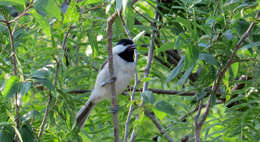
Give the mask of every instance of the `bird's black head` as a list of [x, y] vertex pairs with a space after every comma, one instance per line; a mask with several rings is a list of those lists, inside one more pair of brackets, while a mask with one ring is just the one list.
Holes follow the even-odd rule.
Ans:
[[125, 46], [128, 45], [133, 45], [134, 44], [132, 40], [126, 39], [120, 39], [117, 44], [117, 45], [121, 45], [120, 44]]
[[117, 44], [117, 48], [120, 48], [120, 52], [117, 53], [121, 58], [128, 62], [134, 62], [134, 52], [135, 46], [133, 41], [128, 39], [123, 39], [119, 40]]

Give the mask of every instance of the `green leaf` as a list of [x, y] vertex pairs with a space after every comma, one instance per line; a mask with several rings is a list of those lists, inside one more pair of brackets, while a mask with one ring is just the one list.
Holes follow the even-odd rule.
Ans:
[[59, 20], [61, 20], [61, 11], [59, 7], [57, 5], [55, 0], [36, 0], [35, 5], [34, 3], [34, 7], [38, 12], [39, 10], [41, 15], [41, 13], [47, 16], [54, 17]]
[[34, 110], [28, 112], [22, 116], [22, 121], [25, 122], [29, 120], [35, 116], [39, 115], [39, 112], [38, 112]]
[[189, 67], [184, 74], [180, 80], [178, 80], [177, 85], [178, 85], [182, 86], [186, 81], [189, 76], [192, 72], [193, 69], [195, 65], [194, 65], [190, 67]]
[[224, 35], [224, 37], [228, 40], [232, 40], [234, 36], [232, 33], [232, 30], [229, 30], [225, 31], [223, 35]]
[[28, 0], [1, 0], [0, 3], [0, 5], [8, 6], [9, 5], [25, 5], [25, 2]]
[[31, 9], [30, 12], [36, 20], [36, 21], [40, 26], [45, 34], [50, 37], [51, 35], [51, 31], [50, 26], [46, 19], [44, 19], [41, 15], [37, 13], [35, 9]]
[[14, 123], [8, 122], [0, 122], [0, 126], [2, 127], [3, 126], [9, 126], [13, 124]]
[[36, 78], [35, 80], [40, 83], [44, 86], [48, 88], [48, 89], [52, 91], [56, 89], [55, 88], [53, 84], [51, 83], [52, 82], [46, 79]]
[[141, 79], [143, 83], [144, 82], [148, 82], [153, 78], [149, 77], [145, 77]]
[[193, 30], [191, 27], [191, 23], [190, 25], [191, 21], [188, 20], [181, 17], [176, 17], [176, 22], [178, 22], [179, 23], [190, 31], [194, 31]]
[[245, 45], [241, 48], [242, 50], [249, 49], [255, 47], [260, 47], [260, 41], [256, 42], [252, 42], [246, 45]]
[[0, 135], [0, 141], [3, 142], [13, 142], [14, 136], [15, 134], [13, 129], [11, 129], [13, 128], [9, 126], [6, 126], [2, 127]]
[[18, 88], [17, 89], [18, 78], [15, 76], [11, 76], [6, 82], [4, 86], [4, 89], [2, 93], [4, 96], [8, 96], [9, 97], [13, 95], [13, 94], [17, 92]]
[[14, 128], [15, 132], [18, 137], [20, 141], [20, 142], [24, 142], [23, 141], [21, 134], [18, 129], [14, 126], [11, 126]]
[[168, 114], [162, 111], [160, 111], [158, 110], [153, 108], [153, 112], [155, 113], [156, 117], [157, 117], [161, 120], [163, 120], [167, 115]]
[[77, 8], [77, 2], [73, 0], [74, 1], [71, 1], [69, 6], [64, 16], [64, 23], [66, 24], [71, 23], [69, 24], [73, 23], [77, 23], [79, 20], [80, 15]]
[[175, 110], [172, 106], [172, 105], [165, 101], [159, 101], [158, 104], [157, 102], [155, 106], [157, 110], [167, 113], [172, 115], [177, 113], [175, 111]]
[[77, 4], [79, 4], [79, 6], [82, 6], [92, 4], [99, 3], [103, 1], [104, 0], [85, 0], [81, 1]]
[[134, 40], [136, 42], [139, 38], [145, 34], [145, 31], [143, 31], [139, 33], [133, 38], [133, 42]]
[[216, 103], [216, 95], [215, 94], [211, 94], [210, 99], [210, 104], [212, 108]]
[[31, 86], [31, 82], [20, 82], [19, 85], [19, 90], [18, 95], [21, 96], [22, 96], [27, 93]]
[[35, 133], [34, 135], [32, 128], [28, 125], [23, 125], [21, 129], [20, 127], [20, 130], [21, 136], [24, 142], [34, 142], [34, 137]]
[[204, 47], [206, 49], [210, 47], [210, 45], [205, 43], [198, 43], [199, 48], [200, 47]]
[[143, 91], [145, 92], [141, 92], [143, 93], [141, 94], [143, 98], [143, 100], [145, 103], [149, 103], [153, 104], [155, 102], [155, 98], [152, 91]]
[[198, 101], [205, 97], [207, 94], [205, 90], [206, 89], [203, 90], [196, 95], [197, 97], [197, 101]]
[[196, 64], [197, 61], [199, 57], [200, 52], [199, 54], [199, 48], [195, 46], [190, 45], [187, 49], [186, 52], [186, 58], [184, 67], [185, 69], [195, 64]]
[[[0, 14], [0, 20], [5, 20], [4, 16]], [[0, 29], [0, 31], [1, 31], [1, 30]]]
[[168, 42], [163, 44], [162, 45], [160, 48], [156, 48], [156, 51], [159, 52], [164, 52], [173, 48], [174, 47], [174, 43], [172, 42]]
[[231, 65], [232, 71], [234, 75], [235, 79], [237, 77], [239, 69], [239, 62], [235, 62], [237, 63], [234, 63]]
[[50, 73], [48, 69], [42, 68], [44, 69], [40, 69], [34, 72], [31, 76], [32, 78], [43, 79], [47, 79], [50, 75]]
[[122, 0], [122, 3], [123, 13], [125, 13], [128, 1], [129, 0]]
[[183, 56], [180, 61], [179, 61], [177, 65], [171, 72], [169, 76], [167, 81], [171, 81], [172, 80], [176, 77], [177, 77], [177, 76], [182, 70], [184, 66], [184, 64], [185, 56]]
[[92, 56], [94, 59], [97, 53], [96, 52], [96, 48], [98, 48], [98, 46], [96, 36], [97, 36], [95, 31], [94, 33], [93, 30], [88, 30], [87, 34], [88, 36], [89, 42], [91, 46], [92, 52], [93, 50]]
[[211, 65], [216, 65], [214, 66], [220, 67], [219, 63], [217, 61], [211, 54], [206, 53], [202, 53], [199, 55], [199, 59], [201, 60], [205, 60], [204, 61]]

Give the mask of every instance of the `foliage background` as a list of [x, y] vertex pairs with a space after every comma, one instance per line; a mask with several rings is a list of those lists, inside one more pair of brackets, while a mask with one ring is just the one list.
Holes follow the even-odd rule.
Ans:
[[[15, 134], [19, 134], [24, 142], [39, 141], [97, 141], [112, 142], [114, 137], [113, 132], [112, 116], [110, 112], [111, 102], [107, 100], [98, 104], [84, 128], [79, 134], [73, 134], [71, 130], [77, 112], [87, 99], [94, 84], [98, 70], [107, 56], [106, 41], [106, 20], [117, 9], [123, 9], [123, 15], [130, 33], [135, 37], [139, 55], [138, 64], [138, 71], [140, 82], [137, 89], [142, 89], [142, 82], [149, 82], [149, 88], [195, 93], [189, 96], [184, 96], [179, 93], [174, 95], [153, 93], [149, 91], [135, 93], [136, 101], [129, 103], [129, 96], [131, 92], [127, 91], [118, 97], [120, 108], [119, 113], [120, 137], [123, 137], [124, 125], [130, 104], [135, 104], [135, 109], [130, 122], [130, 130], [136, 129], [136, 141], [157, 141], [162, 142], [166, 141], [149, 118], [144, 115], [144, 108], [153, 111], [168, 135], [177, 141], [181, 141], [184, 136], [189, 136], [190, 141], [194, 141], [194, 117], [196, 113], [188, 113], [198, 105], [201, 99], [206, 103], [208, 90], [217, 78], [218, 73], [226, 64], [231, 55], [236, 44], [252, 22], [257, 23], [243, 42], [235, 57], [232, 65], [225, 74], [217, 95], [213, 95], [211, 111], [201, 131], [201, 141], [220, 141], [231, 142], [236, 141], [243, 142], [260, 142], [260, 96], [259, 92], [260, 74], [259, 56], [260, 48], [260, 34], [259, 21], [254, 18], [260, 7], [259, 1], [251, 0], [162, 0], [157, 3], [153, 0], [140, 0], [136, 1], [124, 0], [84, 0], [80, 1], [68, 0], [37, 0], [33, 1], [21, 0], [0, 0], [0, 85], [0, 129], [0, 141], [7, 142], [12, 142]], [[156, 32], [154, 55], [150, 73], [148, 78], [143, 78], [143, 74], [153, 30]], [[113, 26], [113, 37], [114, 45], [119, 39], [127, 37], [119, 18], [117, 18]], [[15, 54], [12, 52], [10, 36], [7, 25], [4, 21], [10, 21], [22, 13], [29, 3], [31, 7], [26, 13], [9, 25], [13, 31]], [[50, 96], [52, 96], [49, 113], [44, 128], [43, 134], [39, 139], [38, 134]], [[16, 129], [16, 104], [20, 107], [20, 120], [19, 129]], [[238, 84], [245, 84], [241, 89], [231, 89]], [[14, 64], [12, 57], [16, 60], [17, 74], [14, 73]], [[160, 15], [158, 20], [153, 18], [156, 12]], [[143, 100], [145, 103], [144, 107], [137, 107]], [[246, 80], [238, 80], [242, 75], [246, 76]], [[179, 118], [186, 114], [185, 122]], [[139, 119], [135, 121], [135, 114], [139, 114]], [[67, 42], [63, 41], [68, 31]], [[156, 23], [156, 27], [151, 26], [152, 21]], [[140, 99], [142, 94], [145, 100]], [[232, 108], [227, 106], [233, 104]], [[17, 96], [18, 103], [15, 102]]]

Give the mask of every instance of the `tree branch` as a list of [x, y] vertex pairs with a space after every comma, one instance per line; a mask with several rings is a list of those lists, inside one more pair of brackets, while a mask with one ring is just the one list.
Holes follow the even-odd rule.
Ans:
[[[44, 126], [45, 126], [49, 111], [50, 111], [51, 104], [53, 97], [51, 92], [50, 90], [49, 95], [48, 104], [47, 104], [44, 115], [40, 128], [40, 130], [38, 134], [38, 135], [39, 140], [44, 131]], [[57, 84], [58, 74], [59, 73], [60, 61], [55, 61], [57, 62], [56, 64], [56, 68], [54, 82], [54, 86], [56, 89]], [[65, 47], [67, 40], [71, 27], [71, 25], [65, 34], [62, 42], [62, 48], [64, 51]], [[56, 103], [55, 104], [56, 106]]]
[[[11, 56], [11, 62], [13, 66], [13, 72], [15, 76], [18, 76], [17, 70], [17, 66], [16, 55], [14, 44], [14, 38], [10, 23], [6, 23], [8, 30], [10, 43], [11, 49], [11, 53], [10, 58]], [[19, 97], [17, 93], [16, 91], [15, 95], [15, 99], [16, 115], [15, 121], [16, 123], [16, 128], [19, 129], [20, 125], [20, 114], [19, 99], [18, 101]], [[19, 142], [19, 140], [17, 136], [15, 136], [15, 141], [18, 141]]]
[[[181, 91], [167, 90], [157, 89], [149, 88], [148, 91], [151, 91], [156, 94], [165, 95], [171, 95], [186, 96], [192, 96], [196, 95], [196, 92], [185, 92]], [[93, 90], [71, 90], [65, 93], [72, 94], [78, 94], [89, 93]], [[127, 88], [129, 89], [124, 92], [127, 93], [127, 91], [135, 90], [135, 92], [142, 92], [142, 89], [135, 89], [134, 87], [132, 88]]]
[[[129, 108], [127, 119], [125, 123], [125, 130], [123, 142], [127, 142], [127, 140], [129, 133], [129, 125], [132, 113], [134, 109], [133, 103], [131, 103], [130, 107]], [[138, 77], [137, 70], [135, 67], [135, 79], [134, 86], [132, 90], [132, 92], [130, 98], [131, 102], [135, 102], [134, 101], [134, 98], [138, 83]], [[128, 38], [132, 40], [132, 37], [130, 33], [122, 16], [120, 12], [120, 18], [125, 31], [128, 37]], [[135, 54], [135, 59], [134, 63], [136, 67], [137, 66], [138, 56], [138, 54], [137, 49], [134, 50]]]
[[166, 134], [166, 129], [162, 127], [158, 119], [156, 118], [154, 113], [152, 112], [150, 112], [146, 110], [144, 112], [147, 117], [151, 119], [150, 120], [154, 123], [158, 130], [159, 130], [160, 134], [162, 134], [167, 141], [170, 142], [174, 142], [174, 140], [170, 138], [170, 136]]
[[[149, 76], [150, 71], [153, 55], [155, 47], [155, 43], [154, 43], [156, 36], [157, 31], [156, 22], [152, 22], [151, 25], [151, 27], [153, 27], [150, 43], [150, 45], [148, 53], [148, 58], [146, 66], [144, 72], [144, 78], [150, 77]], [[171, 136], [168, 136], [165, 130], [160, 124], [156, 117], [155, 116], [153, 112], [149, 112], [148, 110], [144, 110], [147, 117], [151, 119], [153, 123], [154, 123], [166, 140], [170, 142], [174, 142], [174, 140], [169, 137]], [[143, 85], [143, 92], [148, 90], [148, 82], [144, 82]], [[134, 141], [135, 137], [135, 129], [133, 129], [132, 134], [130, 141]], [[158, 20], [159, 16], [159, 14], [156, 10], [154, 20]], [[157, 9], [159, 5], [159, 0], [156, 0], [157, 5]], [[137, 113], [136, 119], [138, 119], [138, 115]], [[142, 106], [144, 105], [144, 101], [141, 105]], [[143, 101], [143, 96], [142, 99]], [[152, 114], [154, 115], [151, 115]]]
[[7, 24], [10, 24], [14, 22], [17, 22], [20, 18], [26, 14], [28, 10], [32, 7], [32, 2], [30, 2], [26, 7], [24, 11], [17, 16], [12, 20], [0, 20], [0, 22]]
[[[117, 18], [118, 14], [116, 11], [115, 13], [108, 18], [107, 23], [107, 27], [106, 32], [107, 30], [107, 44], [108, 56], [108, 60], [109, 70], [110, 78], [111, 80], [114, 76], [113, 62], [112, 47], [112, 25], [116, 18]], [[114, 140], [115, 142], [119, 142], [119, 125], [117, 113], [119, 112], [115, 111], [112, 111], [113, 115], [114, 131]], [[111, 86], [112, 102], [112, 109], [115, 110], [116, 110], [117, 106], [117, 98], [115, 90], [115, 86], [114, 82], [111, 82]]]
[[[196, 136], [197, 133], [200, 133], [202, 125], [203, 125], [209, 113], [210, 107], [211, 97], [212, 95], [216, 95], [216, 93], [218, 89], [219, 88], [225, 73], [229, 67], [230, 67], [233, 62], [233, 58], [234, 58], [237, 52], [240, 48], [242, 43], [248, 36], [251, 30], [252, 30], [256, 23], [254, 22], [252, 22], [246, 31], [242, 36], [235, 46], [235, 47], [233, 51], [231, 56], [224, 67], [222, 71], [219, 71], [218, 77], [214, 84], [212, 88], [212, 93], [209, 97], [207, 102], [206, 109], [203, 115], [202, 116], [201, 120], [198, 122], [194, 122], [199, 124], [197, 125], [195, 125], [195, 139], [196, 142], [200, 142], [200, 136]], [[258, 19], [260, 14], [260, 11], [258, 11], [255, 18]]]

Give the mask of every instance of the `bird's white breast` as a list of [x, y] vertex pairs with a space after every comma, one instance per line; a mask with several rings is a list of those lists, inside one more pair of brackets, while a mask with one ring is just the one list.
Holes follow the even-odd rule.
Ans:
[[[114, 55], [113, 57], [114, 71], [114, 75], [116, 78], [115, 86], [117, 95], [121, 93], [125, 90], [129, 83], [132, 78], [136, 68], [134, 63], [132, 62], [127, 62], [117, 55]], [[99, 73], [97, 77], [95, 87], [91, 94], [90, 98], [89, 99], [93, 100], [96, 102], [98, 102], [106, 98], [110, 98], [111, 96], [111, 89], [110, 84], [108, 84], [104, 86], [102, 86], [102, 83], [107, 82], [111, 79], [110, 78], [108, 67], [108, 64], [106, 64], [102, 70]]]

